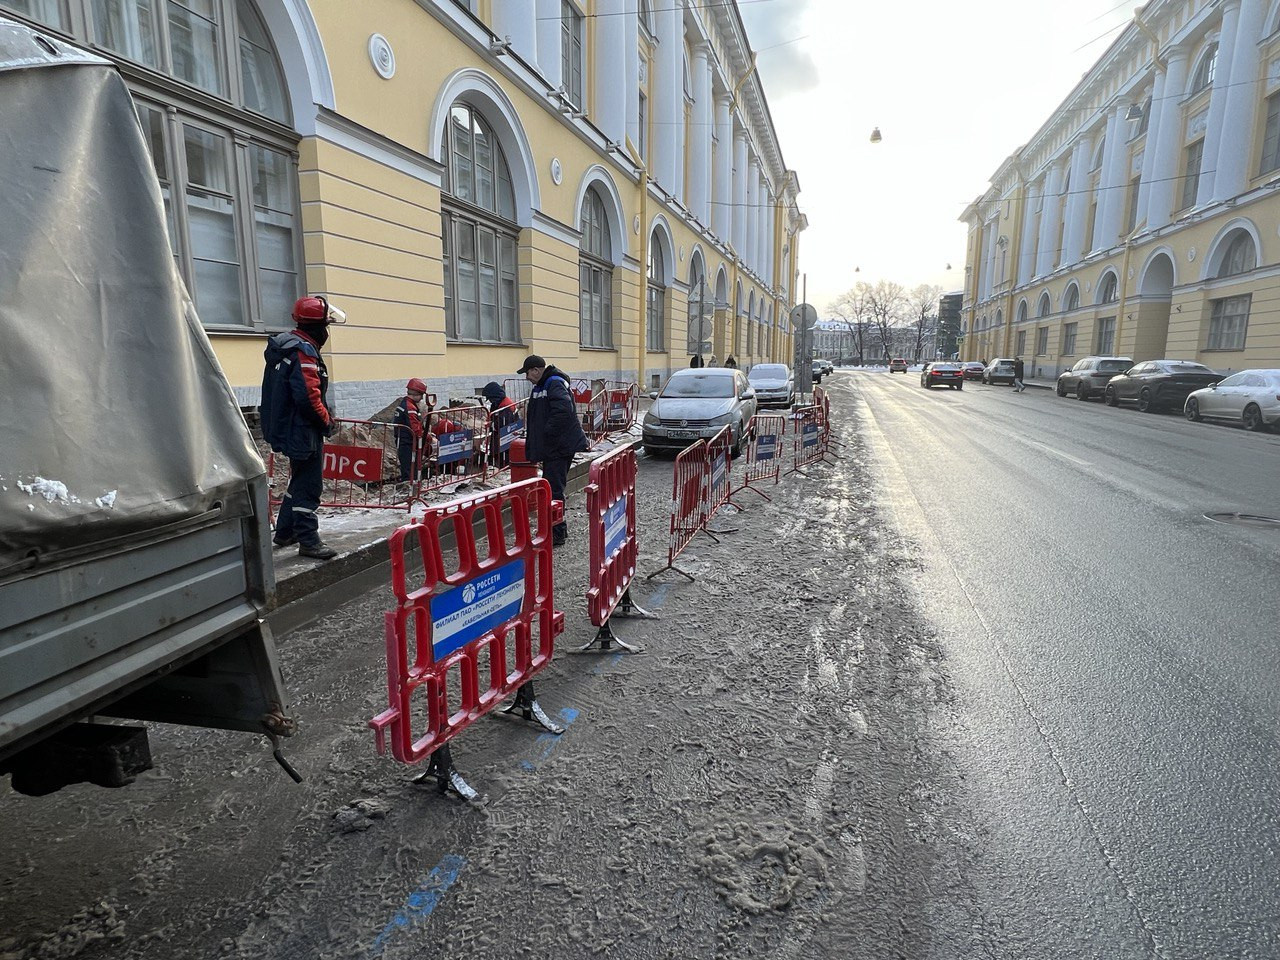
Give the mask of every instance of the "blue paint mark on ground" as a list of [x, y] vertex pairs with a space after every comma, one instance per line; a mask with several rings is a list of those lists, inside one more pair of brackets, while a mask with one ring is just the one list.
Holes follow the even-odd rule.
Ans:
[[597, 666], [592, 672], [592, 675], [598, 676], [605, 672], [607, 669], [611, 669], [617, 666], [622, 660], [624, 655], [621, 651], [609, 657], [605, 663]]
[[[563, 735], [544, 733], [535, 740], [534, 747], [537, 754], [534, 759], [521, 761], [520, 767], [527, 772], [536, 772], [538, 764], [548, 759]], [[572, 708], [563, 708], [559, 713], [559, 720], [562, 726], [567, 730], [581, 713], [577, 710]]]
[[660, 584], [649, 597], [645, 603], [646, 608], [652, 610], [660, 609], [665, 600], [670, 588], [670, 584]]
[[447, 891], [456, 881], [466, 862], [464, 858], [454, 855], [446, 855], [417, 889], [410, 895], [404, 908], [396, 913], [373, 944], [372, 953], [376, 955], [380, 954], [390, 936], [398, 929], [405, 928], [428, 917], [439, 904]]

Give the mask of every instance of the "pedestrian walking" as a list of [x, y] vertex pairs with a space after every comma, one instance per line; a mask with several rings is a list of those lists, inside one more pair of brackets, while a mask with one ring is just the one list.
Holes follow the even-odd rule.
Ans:
[[704, 362], [701, 354], [696, 354], [691, 356], [689, 364], [689, 368], [704, 368]]
[[1024, 373], [1024, 362], [1020, 357], [1016, 357], [1013, 364], [1014, 370], [1014, 379], [1013, 386], [1016, 392], [1022, 392], [1026, 389], [1023, 381]]
[[[564, 501], [569, 467], [575, 453], [586, 451], [589, 447], [577, 415], [568, 376], [537, 355], [528, 355], [519, 371], [533, 385], [526, 416], [526, 457], [529, 462], [541, 462], [543, 476], [550, 483], [552, 499]], [[567, 524], [562, 522], [553, 528], [553, 546], [560, 546], [567, 541]]]
[[319, 538], [317, 513], [322, 492], [323, 440], [337, 433], [337, 423], [327, 398], [328, 371], [320, 352], [329, 337], [329, 324], [345, 322], [345, 314], [320, 296], [307, 296], [296, 300], [292, 313], [296, 329], [270, 338], [266, 349], [260, 413], [264, 438], [274, 451], [289, 458], [290, 480], [277, 517], [273, 542], [276, 548], [299, 544], [298, 555], [321, 560], [333, 559], [338, 553]]
[[403, 482], [413, 479], [416, 452], [420, 473], [424, 411], [423, 403], [426, 395], [426, 385], [420, 378], [411, 378], [406, 385], [406, 396], [401, 399], [393, 418], [400, 469], [399, 481]]
[[737, 369], [737, 363], [733, 355], [729, 354], [725, 362], [725, 367], [729, 369]]

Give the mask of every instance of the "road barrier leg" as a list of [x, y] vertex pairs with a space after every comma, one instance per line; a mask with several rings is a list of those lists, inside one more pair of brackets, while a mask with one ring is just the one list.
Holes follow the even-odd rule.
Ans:
[[671, 570], [686, 578], [690, 582], [696, 582], [696, 578], [692, 575], [674, 565], [674, 563], [668, 563], [667, 565], [647, 575], [646, 579], [651, 579], [668, 570]]
[[612, 644], [616, 643], [622, 649], [631, 653], [643, 653], [643, 648], [629, 643], [612, 632], [611, 618], [599, 627], [596, 636], [577, 651], [581, 653], [590, 652], [598, 642], [600, 652], [610, 652]]
[[536, 722], [549, 732], [556, 735], [562, 734], [565, 728], [551, 720], [537, 701], [533, 686], [533, 681], [529, 680], [519, 687], [515, 698], [510, 705], [503, 709], [501, 713], [508, 714], [518, 710], [522, 712], [523, 719]]
[[436, 780], [438, 792], [443, 796], [452, 790], [468, 802], [476, 802], [479, 798], [477, 791], [468, 784], [453, 765], [449, 742], [445, 744], [431, 754], [426, 771], [414, 778], [413, 783], [423, 783], [433, 778]]

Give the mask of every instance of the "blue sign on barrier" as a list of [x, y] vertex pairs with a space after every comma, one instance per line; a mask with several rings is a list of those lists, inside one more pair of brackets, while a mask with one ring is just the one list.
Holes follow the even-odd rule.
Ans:
[[625, 495], [606, 511], [605, 518], [605, 545], [604, 554], [606, 558], [612, 558], [625, 541], [628, 530], [627, 512], [628, 508], [628, 496]]
[[728, 461], [727, 454], [717, 458], [712, 470], [711, 487], [716, 490], [723, 480]]
[[524, 426], [523, 422], [517, 421], [500, 428], [499, 434], [499, 450], [505, 452], [509, 447], [516, 435]]
[[817, 445], [819, 438], [819, 426], [816, 424], [805, 424], [802, 429], [802, 446], [806, 448]]
[[525, 595], [524, 559], [516, 559], [431, 599], [432, 636], [434, 657], [437, 662], [520, 613]]
[[757, 436], [756, 442], [755, 461], [765, 461], [774, 459], [777, 454], [777, 449], [778, 437], [773, 434], [762, 434]]
[[465, 459], [472, 456], [474, 448], [473, 439], [473, 434], [469, 429], [439, 434], [439, 451], [437, 459], [438, 463], [447, 463]]

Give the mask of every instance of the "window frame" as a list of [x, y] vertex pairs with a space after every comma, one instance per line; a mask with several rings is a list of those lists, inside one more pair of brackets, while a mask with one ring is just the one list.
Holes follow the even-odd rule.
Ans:
[[1109, 356], [1114, 355], [1116, 324], [1116, 316], [1098, 318], [1095, 334], [1095, 354], [1101, 356]]
[[[1252, 303], [1252, 293], [1211, 299], [1210, 315], [1206, 332], [1205, 352], [1239, 352], [1245, 350]], [[1225, 316], [1226, 312], [1230, 305], [1243, 305], [1243, 312]], [[1238, 329], [1223, 330], [1224, 322], [1234, 324], [1238, 320]], [[1232, 340], [1228, 342], [1226, 336], [1232, 336]], [[1238, 334], [1238, 342], [1234, 339]]]
[[561, 80], [569, 103], [576, 109], [581, 110], [585, 109], [584, 91], [585, 57], [584, 31], [585, 19], [582, 13], [571, 0], [561, 0]]
[[669, 353], [669, 347], [666, 341], [665, 320], [665, 303], [667, 287], [665, 283], [666, 259], [658, 236], [655, 232], [650, 238], [647, 268], [646, 301], [646, 351], [652, 353]]
[[1048, 356], [1048, 346], [1049, 326], [1041, 326], [1036, 329], [1035, 356]]
[[582, 234], [579, 251], [579, 293], [580, 347], [587, 349], [613, 350], [615, 346], [612, 287], [613, 281], [612, 243], [609, 235], [607, 211], [602, 197], [594, 186], [589, 186], [584, 196], [580, 226]]
[[[1203, 135], [1185, 145], [1183, 153], [1183, 187], [1178, 211], [1188, 210], [1195, 206], [1203, 164], [1203, 153], [1205, 138]], [[1195, 174], [1191, 173], [1193, 162], [1193, 150]]]
[[1078, 321], [1064, 323], [1062, 329], [1062, 356], [1075, 356], [1079, 326]]

